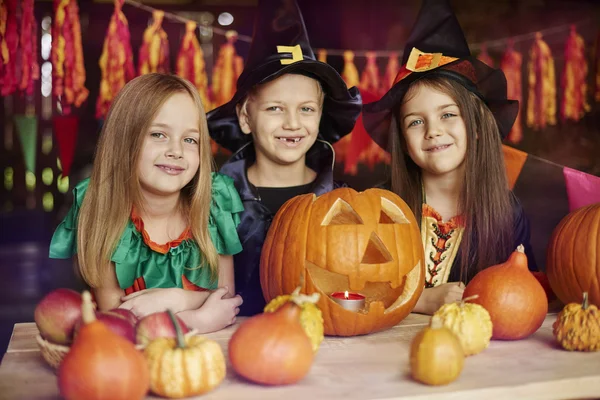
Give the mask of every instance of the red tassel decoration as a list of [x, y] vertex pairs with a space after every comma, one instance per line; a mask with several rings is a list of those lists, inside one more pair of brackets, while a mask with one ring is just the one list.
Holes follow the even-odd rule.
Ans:
[[0, 0], [0, 95], [5, 96], [10, 95], [16, 91], [18, 83], [16, 73], [16, 56], [18, 47], [19, 37], [17, 31], [17, 0]]
[[563, 91], [563, 97], [561, 107], [561, 121], [564, 122], [568, 119], [579, 121], [590, 108], [586, 98], [587, 94], [587, 81], [588, 66], [585, 58], [584, 41], [582, 37], [577, 34], [574, 24], [570, 28], [570, 34], [565, 46], [565, 65], [562, 76], [561, 83]]
[[537, 130], [545, 128], [546, 125], [556, 125], [556, 84], [554, 62], [551, 52], [547, 44], [543, 41], [541, 33], [537, 32], [535, 37], [535, 41], [529, 53], [528, 74], [529, 91], [527, 111], [527, 125]]
[[19, 89], [29, 95], [33, 95], [33, 89], [34, 81], [39, 80], [40, 74], [40, 69], [37, 60], [37, 23], [34, 14], [34, 0], [23, 0], [22, 7], [21, 34], [20, 40], [22, 59], [22, 74]]
[[183, 38], [176, 64], [176, 74], [188, 80], [194, 84], [198, 90], [206, 113], [212, 108], [208, 97], [207, 82], [203, 53], [196, 35], [196, 31], [197, 27], [196, 23], [189, 20], [186, 24], [186, 32]]
[[130, 34], [127, 20], [122, 10], [124, 0], [114, 0], [114, 11], [109, 24], [107, 34], [103, 46], [103, 50], [99, 62], [101, 73], [100, 89], [96, 105], [96, 118], [101, 119], [105, 117], [113, 100], [117, 94], [126, 83], [135, 77], [135, 71], [133, 61], [133, 55], [130, 40]]
[[507, 137], [507, 141], [516, 144], [521, 142], [523, 136], [521, 122], [522, 88], [521, 70], [522, 64], [522, 55], [513, 49], [513, 41], [510, 40], [507, 48], [502, 58], [500, 66], [506, 76], [507, 84], [507, 96], [509, 99], [518, 100], [520, 109], [514, 124], [510, 132]]
[[162, 73], [169, 73], [169, 46], [166, 32], [161, 27], [164, 15], [164, 11], [156, 10], [153, 13], [153, 23], [144, 31], [143, 38], [143, 43], [139, 50], [138, 71], [139, 75], [142, 75], [155, 72]]

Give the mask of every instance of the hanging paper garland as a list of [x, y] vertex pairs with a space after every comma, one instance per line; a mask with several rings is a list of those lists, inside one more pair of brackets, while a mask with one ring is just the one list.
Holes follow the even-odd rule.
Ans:
[[481, 46], [481, 50], [477, 58], [479, 60], [487, 65], [491, 67], [494, 67], [494, 62], [487, 50], [487, 46], [486, 44], [482, 44]]
[[237, 32], [233, 31], [226, 31], [226, 43], [222, 45], [219, 51], [216, 63], [213, 70], [212, 92], [215, 108], [227, 103], [232, 98], [235, 93], [237, 80], [243, 70], [243, 59], [237, 53], [234, 44], [237, 40], [238, 36]]
[[152, 12], [153, 20], [152, 24], [144, 31], [143, 38], [143, 43], [139, 50], [138, 71], [139, 75], [157, 72], [160, 73], [167, 73], [170, 71], [169, 64], [169, 47], [167, 35], [162, 27], [162, 23], [164, 15], [164, 11], [156, 10]]
[[70, 114], [72, 105], [78, 107], [87, 99], [89, 92], [84, 86], [86, 78], [83, 59], [83, 51], [81, 41], [81, 30], [79, 20], [77, 0], [54, 0], [54, 7], [55, 16], [52, 30], [53, 44], [51, 53], [53, 80], [53, 90], [60, 102], [64, 116]]
[[4, 97], [15, 92], [18, 83], [16, 73], [16, 57], [19, 39], [17, 31], [17, 0], [0, 0], [0, 94]]
[[22, 74], [19, 89], [26, 92], [27, 95], [32, 95], [34, 82], [39, 80], [40, 72], [39, 66], [37, 60], [37, 23], [34, 14], [34, 0], [23, 0], [22, 6], [21, 35], [20, 39], [22, 59], [21, 63], [22, 67]]
[[133, 61], [133, 55], [130, 40], [130, 34], [127, 20], [122, 10], [122, 6], [125, 0], [114, 0], [114, 11], [110, 20], [99, 63], [101, 71], [101, 81], [96, 106], [96, 118], [101, 119], [105, 117], [115, 96], [127, 82], [135, 77], [135, 71]]
[[502, 58], [500, 66], [506, 77], [507, 83], [507, 98], [519, 101], [519, 110], [514, 124], [510, 132], [507, 137], [507, 141], [516, 144], [521, 142], [523, 136], [521, 122], [522, 86], [521, 72], [522, 64], [522, 55], [518, 52], [514, 50], [512, 40], [511, 40]]
[[537, 130], [545, 128], [546, 125], [556, 125], [556, 84], [554, 62], [551, 52], [547, 44], [543, 41], [541, 33], [537, 32], [535, 36], [535, 41], [529, 53], [528, 75], [529, 90], [527, 112], [527, 125]]
[[584, 41], [582, 37], [578, 35], [573, 24], [571, 27], [570, 34], [565, 46], [565, 65], [562, 76], [561, 83], [563, 91], [563, 97], [561, 107], [561, 121], [565, 122], [568, 119], [579, 121], [590, 108], [586, 98], [587, 94], [587, 77], [588, 69], [585, 57], [584, 45]]
[[398, 53], [393, 53], [389, 55], [388, 62], [382, 84], [382, 91], [385, 92], [389, 90], [393, 85], [395, 79], [400, 67], [399, 68]]
[[196, 22], [191, 21], [186, 22], [186, 32], [183, 38], [176, 64], [176, 74], [188, 80], [194, 84], [198, 90], [206, 112], [211, 111], [211, 105], [208, 97], [207, 82], [203, 53], [195, 33], [197, 28]]

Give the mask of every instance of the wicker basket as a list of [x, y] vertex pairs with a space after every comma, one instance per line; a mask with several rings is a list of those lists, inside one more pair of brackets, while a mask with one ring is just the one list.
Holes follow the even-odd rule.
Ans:
[[[50, 342], [46, 340], [39, 334], [36, 335], [36, 340], [40, 349], [43, 358], [49, 366], [57, 370], [63, 359], [70, 350], [70, 346], [61, 345]], [[198, 333], [196, 330], [192, 330], [185, 334], [186, 337], [195, 335]], [[146, 346], [139, 344], [135, 346], [137, 350], [142, 351], [144, 350]]]
[[40, 334], [36, 335], [36, 340], [38, 344], [43, 358], [52, 368], [57, 369], [65, 356], [69, 351], [70, 347], [63, 345], [55, 344], [45, 340]]

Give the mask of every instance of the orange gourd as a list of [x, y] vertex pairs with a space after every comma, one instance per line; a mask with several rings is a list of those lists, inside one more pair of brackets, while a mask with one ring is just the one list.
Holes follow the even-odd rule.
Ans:
[[[357, 192], [349, 188], [340, 188], [317, 197], [313, 194], [297, 196], [284, 204], [274, 218], [261, 253], [260, 279], [264, 297], [269, 302], [279, 296], [291, 293], [297, 286], [301, 286], [301, 293], [321, 293], [318, 305], [323, 315], [324, 331], [325, 335], [350, 336], [379, 331], [396, 325], [412, 311], [424, 288], [424, 253], [419, 226], [408, 205], [397, 195], [389, 191], [378, 189], [369, 189], [363, 192]], [[364, 307], [357, 311], [345, 309], [330, 297], [332, 292], [358, 292], [366, 297]]]
[[508, 260], [501, 264], [489, 267], [481, 271], [468, 283], [463, 294], [463, 299], [477, 294], [478, 297], [469, 301], [483, 306], [489, 312], [493, 327], [492, 339], [511, 340], [522, 339], [534, 333], [542, 325], [548, 310], [547, 298], [543, 287], [528, 269], [527, 259], [522, 244], [510, 256]]
[[314, 355], [311, 342], [300, 322], [301, 306], [293, 302], [288, 302], [274, 312], [259, 314], [243, 322], [231, 338], [229, 344], [229, 357], [233, 368], [241, 376], [253, 382], [268, 385], [282, 385], [295, 383], [302, 379], [309, 371], [313, 361]]
[[554, 292], [563, 304], [576, 303], [581, 303], [581, 293], [588, 292], [589, 302], [600, 308], [600, 233], [600, 202], [588, 206], [582, 207], [565, 216], [554, 230], [548, 244], [546, 270], [549, 282]]
[[61, 396], [68, 400], [129, 400], [144, 399], [149, 388], [149, 371], [143, 354], [136, 349], [133, 343], [109, 330], [102, 322], [96, 320], [91, 295], [87, 290], [82, 293], [82, 315], [84, 324], [81, 328], [69, 352], [62, 362], [58, 371], [58, 384]]

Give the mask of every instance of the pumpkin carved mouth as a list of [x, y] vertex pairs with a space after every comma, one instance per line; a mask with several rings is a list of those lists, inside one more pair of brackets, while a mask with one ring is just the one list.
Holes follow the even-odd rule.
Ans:
[[[394, 287], [393, 283], [388, 281], [380, 282], [364, 281], [361, 285], [353, 286], [349, 277], [320, 267], [306, 260], [306, 270], [315, 286], [319, 288], [324, 294], [330, 294], [334, 292], [342, 292], [346, 290], [357, 292], [365, 296], [365, 306], [358, 313], [368, 313], [372, 303], [381, 302], [386, 312], [391, 312], [404, 303], [406, 299], [405, 293], [412, 293], [411, 287], [416, 285], [419, 281], [417, 274], [408, 274], [402, 278], [399, 284]], [[419, 262], [413, 269], [413, 271], [419, 271]]]

